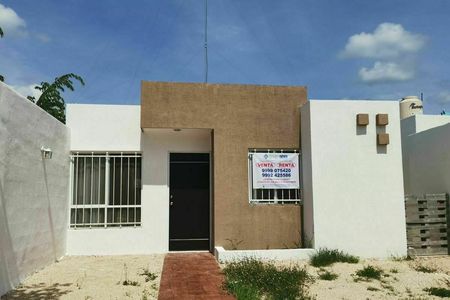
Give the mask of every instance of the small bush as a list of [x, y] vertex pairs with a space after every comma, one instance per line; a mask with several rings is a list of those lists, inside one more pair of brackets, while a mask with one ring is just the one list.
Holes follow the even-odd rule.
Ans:
[[358, 279], [369, 280], [373, 279], [380, 280], [382, 275], [383, 275], [383, 271], [380, 269], [369, 265], [359, 270], [354, 274], [360, 278]]
[[143, 269], [143, 272], [140, 274], [138, 275], [145, 276], [145, 282], [147, 282], [155, 280], [157, 277], [157, 275], [156, 274], [151, 272], [147, 269]]
[[419, 272], [426, 273], [433, 273], [437, 271], [437, 269], [432, 267], [427, 266], [419, 264], [413, 267], [414, 269], [415, 270]]
[[355, 256], [347, 254], [341, 251], [334, 249], [334, 250], [323, 248], [318, 250], [315, 254], [311, 256], [310, 260], [310, 264], [315, 267], [321, 267], [328, 266], [332, 264], [337, 262], [350, 263], [359, 263], [359, 258]]
[[431, 295], [443, 298], [450, 298], [450, 291], [449, 289], [443, 288], [432, 287], [430, 288], [426, 288], [423, 290]]
[[379, 289], [375, 287], [370, 286], [366, 288], [368, 289], [366, 290], [371, 291], [379, 291]]
[[125, 279], [123, 281], [121, 280], [117, 283], [126, 286], [139, 286], [139, 283], [137, 281], [133, 281], [128, 279], [128, 268], [126, 264], [124, 264], [123, 273]]
[[122, 283], [122, 285], [127, 286], [139, 286], [139, 283], [137, 281], [125, 280]]
[[249, 258], [241, 261], [232, 262], [225, 267], [223, 271], [226, 279], [224, 285], [227, 290], [239, 299], [259, 299], [263, 298], [270, 299], [310, 299], [307, 290], [308, 284], [312, 281], [311, 277], [307, 274], [306, 270], [298, 267], [284, 267], [278, 268], [270, 263], [264, 263], [256, 259]]
[[409, 255], [403, 256], [391, 256], [391, 258], [392, 260], [397, 262], [406, 261], [410, 261], [414, 260], [414, 257], [408, 254]]
[[319, 273], [319, 277], [321, 280], [325, 280], [330, 281], [334, 280], [338, 278], [338, 274], [331, 272], [327, 270], [321, 269], [321, 271]]
[[394, 268], [393, 267], [390, 271], [390, 272], [395, 274], [399, 272], [398, 269]]
[[256, 287], [248, 285], [243, 284], [240, 282], [230, 282], [228, 283], [227, 284], [227, 288], [230, 293], [234, 295], [235, 295], [238, 300], [257, 300], [261, 298], [260, 293], [260, 292]]

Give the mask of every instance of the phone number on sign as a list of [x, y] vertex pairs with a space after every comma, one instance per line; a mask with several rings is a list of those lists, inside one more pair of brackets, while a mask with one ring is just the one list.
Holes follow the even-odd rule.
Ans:
[[262, 177], [291, 177], [291, 170], [289, 169], [262, 169]]

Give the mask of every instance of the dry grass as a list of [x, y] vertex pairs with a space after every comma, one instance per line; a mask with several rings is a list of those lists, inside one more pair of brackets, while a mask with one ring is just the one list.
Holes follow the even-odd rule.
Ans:
[[[326, 268], [326, 271], [338, 275], [337, 279], [331, 280], [320, 280], [321, 275], [324, 273], [324, 269], [311, 266], [308, 260], [290, 261], [284, 262], [285, 266], [293, 264], [301, 267], [305, 267], [308, 273], [317, 279], [309, 288], [310, 294], [318, 299], [406, 299], [410, 300], [415, 299], [443, 299], [433, 295], [441, 294], [445, 295], [446, 289], [450, 289], [449, 283], [450, 277], [450, 256], [443, 256], [439, 257], [417, 258], [413, 260], [409, 259], [364, 260], [354, 264], [336, 262]], [[364, 279], [366, 274], [368, 280], [354, 280], [362, 277], [357, 275], [360, 274]], [[423, 270], [430, 270], [435, 269], [433, 273], [424, 273]], [[419, 272], [415, 269], [420, 265]], [[367, 266], [373, 267], [368, 271]]]

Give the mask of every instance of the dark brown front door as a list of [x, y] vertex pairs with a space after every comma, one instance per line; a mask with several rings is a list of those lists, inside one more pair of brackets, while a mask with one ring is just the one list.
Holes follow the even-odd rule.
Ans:
[[201, 153], [170, 153], [170, 204], [169, 231], [169, 251], [186, 250], [209, 250], [210, 245], [210, 173], [209, 154]]

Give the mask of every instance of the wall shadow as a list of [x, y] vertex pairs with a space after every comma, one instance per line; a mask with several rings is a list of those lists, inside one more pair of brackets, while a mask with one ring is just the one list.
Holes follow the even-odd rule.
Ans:
[[3, 300], [11, 300], [15, 299], [20, 300], [43, 299], [58, 299], [62, 296], [71, 293], [72, 291], [71, 289], [67, 289], [73, 284], [69, 283], [62, 284], [56, 283], [49, 286], [43, 283], [38, 284], [26, 285], [22, 285], [4, 295], [0, 299]]
[[11, 235], [9, 228], [9, 224], [8, 217], [6, 210], [6, 198], [4, 192], [3, 184], [0, 180], [0, 205], [1, 209], [0, 214], [0, 294], [12, 288], [19, 280], [19, 273], [17, 263], [17, 259], [14, 252], [13, 247]]
[[359, 135], [366, 135], [367, 133], [367, 126], [360, 126], [356, 125], [356, 134]]
[[53, 257], [54, 261], [56, 261], [58, 257], [57, 256], [56, 237], [55, 239], [54, 225], [52, 213], [51, 208], [50, 192], [48, 183], [48, 179], [46, 165], [46, 161], [43, 157], [42, 159], [43, 173], [44, 182], [45, 182], [46, 193], [47, 207], [47, 211], [49, 219], [49, 225], [52, 242], [53, 252]]
[[385, 145], [377, 145], [377, 153], [380, 154], [386, 154], [387, 152], [387, 146]]

